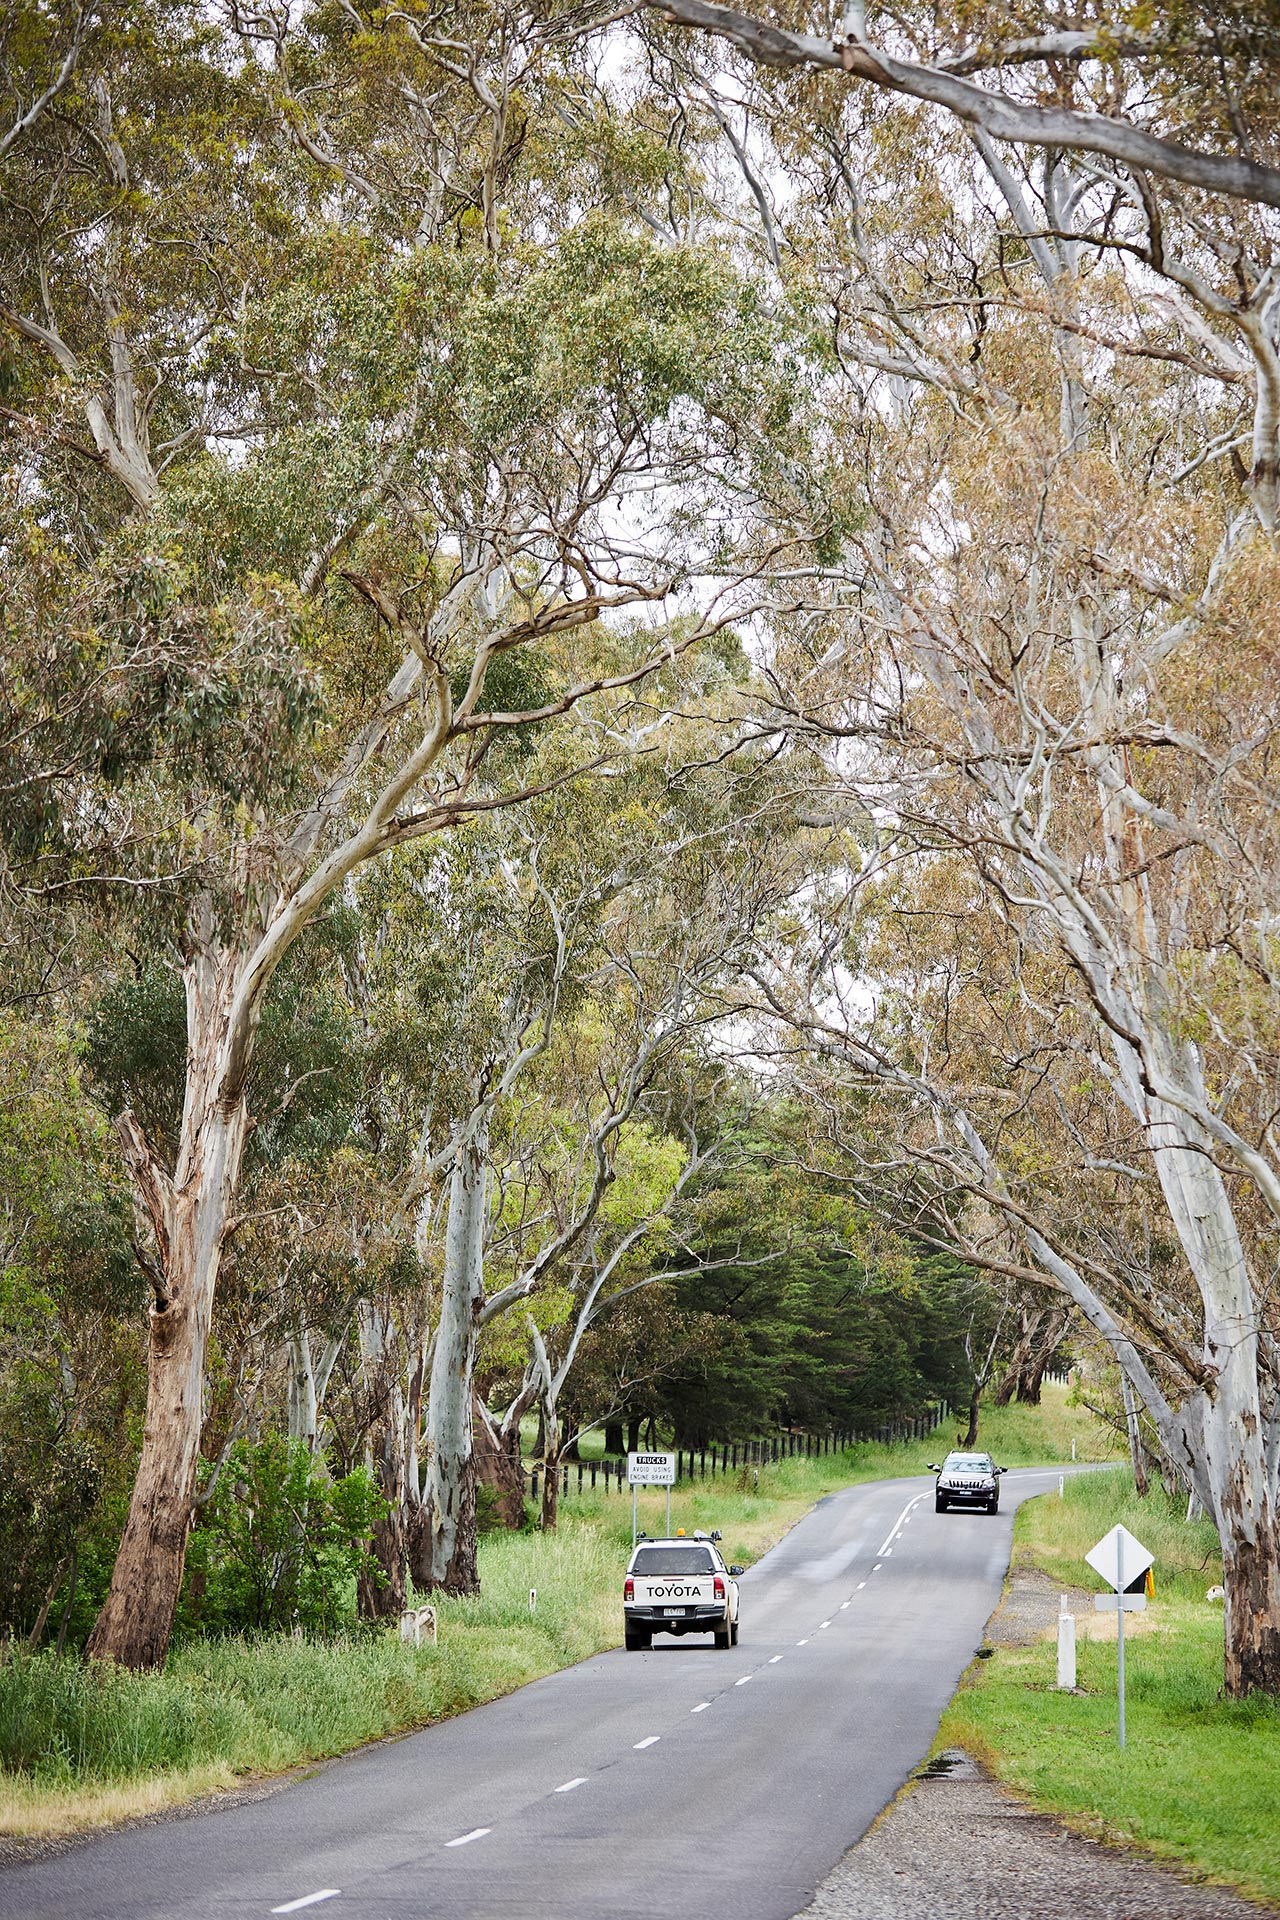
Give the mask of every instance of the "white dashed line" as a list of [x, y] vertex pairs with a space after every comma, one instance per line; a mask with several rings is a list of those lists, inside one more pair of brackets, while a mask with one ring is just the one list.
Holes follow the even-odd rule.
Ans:
[[865, 1580], [859, 1584], [856, 1590], [860, 1591], [864, 1589], [867, 1583]]
[[848, 1599], [847, 1601], [841, 1603], [840, 1610], [847, 1610], [851, 1603]]
[[752, 1676], [749, 1674], [741, 1677], [735, 1681], [734, 1686], [740, 1686], [746, 1684], [751, 1680]]
[[644, 1750], [659, 1742], [661, 1736], [649, 1736], [634, 1744], [633, 1750]]
[[913, 1508], [925, 1498], [925, 1494], [920, 1494], [911, 1500], [898, 1517], [886, 1538], [879, 1552], [883, 1555], [892, 1544], [901, 1527], [909, 1516]]
[[893, 1551], [893, 1547], [887, 1547], [882, 1550], [884, 1559], [885, 1558], [891, 1557]]
[[799, 1640], [796, 1644], [799, 1648], [809, 1643], [807, 1638]]
[[447, 1847], [454, 1848], [461, 1847], [489, 1834], [493, 1830], [487, 1827], [479, 1827], [446, 1843]]
[[692, 1714], [698, 1714], [709, 1709], [712, 1703], [708, 1702], [703, 1702], [696, 1705], [691, 1711]]
[[769, 1664], [775, 1664], [781, 1661], [784, 1656], [781, 1653], [772, 1657], [768, 1663]]
[[573, 1790], [586, 1782], [587, 1777], [581, 1776], [569, 1780], [557, 1787], [554, 1791], [558, 1793], [564, 1793]]
[[820, 1623], [820, 1630], [828, 1629], [832, 1623], [831, 1618]]
[[882, 1562], [878, 1561], [873, 1567], [872, 1572], [881, 1570]]
[[271, 1910], [273, 1915], [290, 1914], [340, 1895], [341, 1889], [322, 1889], [277, 1907]]

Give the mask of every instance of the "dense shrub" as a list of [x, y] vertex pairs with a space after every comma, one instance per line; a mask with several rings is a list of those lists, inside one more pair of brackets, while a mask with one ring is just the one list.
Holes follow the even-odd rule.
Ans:
[[356, 1578], [373, 1565], [368, 1539], [375, 1521], [386, 1513], [385, 1503], [362, 1468], [334, 1481], [305, 1446], [274, 1436], [256, 1443], [238, 1441], [207, 1491], [188, 1551], [187, 1582], [178, 1627], [185, 1631], [258, 1632], [296, 1628], [326, 1634], [354, 1621]]

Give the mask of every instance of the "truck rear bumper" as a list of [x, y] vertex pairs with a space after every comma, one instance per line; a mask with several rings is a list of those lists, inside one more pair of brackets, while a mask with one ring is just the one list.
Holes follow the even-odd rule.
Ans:
[[624, 1610], [625, 1625], [633, 1627], [642, 1626], [658, 1630], [696, 1630], [707, 1631], [724, 1628], [728, 1621], [727, 1610], [724, 1606], [703, 1607], [690, 1605], [682, 1609], [678, 1616], [660, 1607], [626, 1606]]

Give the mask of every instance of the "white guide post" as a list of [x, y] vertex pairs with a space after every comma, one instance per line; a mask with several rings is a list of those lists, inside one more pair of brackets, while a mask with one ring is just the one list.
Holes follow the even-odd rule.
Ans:
[[1061, 1598], [1058, 1626], [1057, 1686], [1059, 1690], [1074, 1690], [1077, 1683], [1075, 1617], [1068, 1609], [1066, 1595]]

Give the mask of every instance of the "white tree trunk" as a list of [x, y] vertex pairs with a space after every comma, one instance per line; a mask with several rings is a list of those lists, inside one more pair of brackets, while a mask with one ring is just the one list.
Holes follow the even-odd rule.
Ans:
[[312, 1455], [320, 1454], [320, 1420], [328, 1384], [346, 1335], [326, 1335], [318, 1357], [314, 1353], [310, 1330], [304, 1326], [286, 1333], [285, 1346], [287, 1369], [287, 1429], [290, 1442], [303, 1444]]
[[428, 1399], [426, 1469], [421, 1507], [415, 1522], [411, 1553], [413, 1579], [420, 1590], [475, 1593], [479, 1586], [476, 1549], [476, 1484], [472, 1437], [472, 1403], [477, 1334], [483, 1301], [483, 1261], [487, 1189], [487, 1127], [481, 1125], [461, 1136], [450, 1178], [440, 1321], [436, 1335]]
[[188, 1077], [176, 1170], [171, 1179], [156, 1159], [133, 1115], [126, 1112], [118, 1127], [137, 1200], [152, 1222], [158, 1265], [149, 1320], [148, 1385], [142, 1452], [125, 1528], [108, 1593], [86, 1648], [87, 1654], [146, 1669], [163, 1663], [182, 1586], [195, 1491], [202, 1425], [205, 1360], [214, 1297], [224, 1241], [239, 1180], [246, 1133], [244, 1094], [229, 1106], [218, 1099], [226, 1020], [235, 980], [235, 954], [199, 951], [187, 967]]

